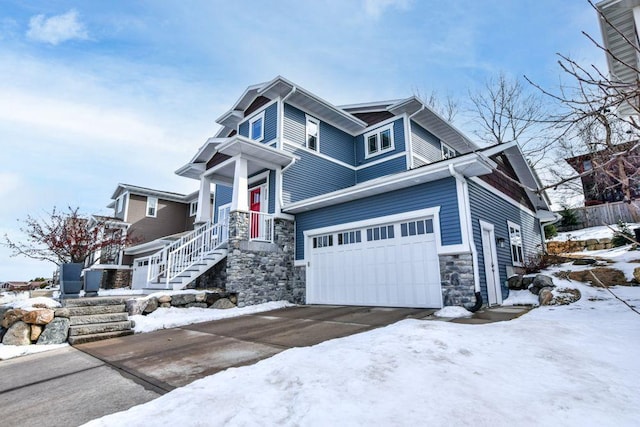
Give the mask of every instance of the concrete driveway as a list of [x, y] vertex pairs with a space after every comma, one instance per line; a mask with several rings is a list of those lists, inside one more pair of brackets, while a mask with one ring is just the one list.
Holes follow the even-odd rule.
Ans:
[[384, 326], [406, 318], [423, 318], [436, 311], [420, 309], [326, 306], [300, 306], [222, 320], [201, 323], [143, 334], [78, 345], [74, 347], [104, 362], [126, 374], [148, 389], [160, 394], [228, 368], [251, 364], [274, 355], [289, 348], [313, 345], [330, 339], [342, 337]]

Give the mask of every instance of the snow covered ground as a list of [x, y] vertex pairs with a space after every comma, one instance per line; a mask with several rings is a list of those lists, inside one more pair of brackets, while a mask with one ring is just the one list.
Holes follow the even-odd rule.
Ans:
[[[270, 425], [296, 426], [367, 425], [580, 426], [595, 425], [637, 426], [640, 418], [640, 384], [637, 373], [637, 362], [640, 351], [640, 316], [602, 289], [556, 280], [558, 285], [577, 287], [583, 298], [573, 305], [541, 307], [514, 321], [480, 325], [465, 325], [435, 321], [406, 320], [378, 330], [330, 341], [311, 347], [291, 349], [251, 366], [229, 369], [176, 390], [146, 404], [90, 422], [89, 426], [146, 426], [151, 419], [155, 425], [259, 426]], [[613, 291], [633, 305], [640, 306], [640, 288], [618, 287]]]
[[[612, 224], [614, 225], [591, 227], [568, 232], [560, 232], [557, 236], [550, 240], [556, 241], [581, 240], [607, 238], [612, 238], [615, 230], [617, 230], [617, 224]], [[628, 223], [627, 225], [630, 230], [640, 227], [640, 223]]]

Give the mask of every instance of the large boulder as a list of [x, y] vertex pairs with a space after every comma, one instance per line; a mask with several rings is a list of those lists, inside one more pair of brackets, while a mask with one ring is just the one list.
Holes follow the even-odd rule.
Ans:
[[228, 298], [221, 298], [216, 301], [210, 308], [219, 309], [224, 309], [235, 308], [236, 306], [235, 304], [231, 302]]
[[160, 304], [166, 303], [170, 303], [172, 299], [173, 298], [169, 295], [162, 295], [157, 298], [157, 299]]
[[30, 335], [31, 331], [30, 325], [20, 320], [18, 320], [9, 327], [3, 338], [2, 344], [7, 345], [18, 345], [16, 346], [30, 345], [31, 343]]
[[128, 315], [132, 316], [133, 315], [142, 315], [148, 303], [148, 299], [138, 298], [133, 298], [128, 300], [127, 300], [125, 304]]
[[195, 294], [190, 293], [187, 293], [183, 294], [178, 294], [172, 295], [171, 304], [173, 306], [182, 306], [187, 305], [187, 304], [196, 302], [196, 299]]
[[45, 325], [49, 323], [53, 320], [54, 316], [54, 310], [50, 309], [43, 308], [41, 309], [33, 310], [28, 312], [23, 316], [22, 320], [26, 323], [37, 325]]
[[551, 277], [541, 274], [537, 274], [534, 279], [532, 283], [529, 288], [530, 291], [538, 296], [541, 289], [546, 287], [550, 288], [554, 288], [555, 286]]
[[42, 332], [44, 328], [42, 325], [33, 324], [31, 325], [30, 340], [33, 342], [37, 341]]
[[68, 318], [56, 317], [53, 321], [47, 324], [37, 341], [37, 345], [56, 344], [61, 344], [66, 342], [69, 330], [70, 322]]
[[54, 312], [54, 316], [57, 317], [62, 317], [69, 318], [70, 316], [70, 309], [65, 307], [66, 308], [56, 308]]
[[5, 328], [0, 326], [0, 343], [1, 343], [6, 332], [8, 330], [6, 329]]
[[158, 299], [154, 297], [150, 297], [149, 299], [148, 297], [147, 303], [143, 311], [143, 314], [148, 314], [154, 312], [158, 307]]
[[18, 321], [20, 321], [27, 312], [27, 311], [20, 309], [10, 309], [5, 312], [4, 316], [0, 325], [1, 326], [7, 329], [12, 325]]
[[553, 294], [551, 288], [547, 287], [543, 287], [539, 292], [538, 296], [539, 298], [539, 303], [541, 306], [546, 305], [550, 305], [550, 304], [553, 299]]
[[640, 283], [640, 267], [636, 267], [635, 269], [634, 267], [633, 276], [634, 278], [637, 283]]
[[507, 280], [508, 288], [512, 290], [520, 290], [525, 289], [527, 288], [523, 286], [523, 277], [520, 275], [516, 275], [509, 277]]

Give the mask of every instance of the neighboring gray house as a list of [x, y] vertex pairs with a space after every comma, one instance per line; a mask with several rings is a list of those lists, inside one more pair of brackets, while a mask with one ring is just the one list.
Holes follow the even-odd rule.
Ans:
[[[103, 283], [110, 287], [130, 286], [136, 269], [134, 258], [143, 256], [146, 252], [155, 252], [187, 232], [193, 231], [199, 193], [183, 194], [158, 190], [127, 184], [118, 184], [107, 207], [113, 209], [113, 215], [107, 217], [94, 215], [92, 220], [105, 225], [101, 233], [125, 233], [134, 240], [133, 246], [106, 248], [92, 254], [87, 261], [87, 266], [92, 269], [104, 269]], [[214, 195], [210, 194], [210, 204]]]
[[271, 81], [251, 86], [217, 122], [222, 126], [176, 174], [200, 181], [199, 201], [209, 200], [211, 188], [215, 188], [215, 204], [199, 203], [196, 218], [197, 228], [147, 259], [147, 289], [181, 289], [199, 278], [201, 285], [222, 286], [238, 295], [240, 305], [283, 299], [301, 303], [418, 307], [441, 307], [447, 305], [472, 305], [480, 301], [498, 305], [509, 290], [503, 285], [509, 274], [522, 268], [529, 257], [542, 250], [544, 222], [556, 220], [534, 174], [515, 142], [482, 149], [416, 97], [338, 107], [285, 78], [277, 77]]

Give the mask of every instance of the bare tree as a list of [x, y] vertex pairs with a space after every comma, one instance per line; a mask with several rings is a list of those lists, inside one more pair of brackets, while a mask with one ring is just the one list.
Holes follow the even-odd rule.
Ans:
[[29, 215], [23, 220], [18, 221], [23, 223], [19, 230], [26, 236], [23, 242], [10, 239], [6, 233], [4, 237], [4, 245], [8, 247], [13, 251], [12, 256], [22, 255], [33, 259], [52, 262], [57, 265], [64, 263], [83, 263], [91, 253], [103, 249], [110, 249], [114, 247], [122, 247], [136, 239], [128, 237], [126, 232], [118, 233], [104, 233], [108, 226], [104, 220], [94, 220], [90, 225], [88, 218], [79, 214], [79, 208], [68, 207], [68, 212], [61, 212], [54, 207], [51, 212], [47, 212], [45, 218], [37, 218]]
[[460, 103], [450, 94], [448, 94], [443, 97], [440, 96], [437, 91], [433, 90], [428, 95], [422, 95], [419, 89], [414, 89], [414, 95], [433, 110], [449, 122], [453, 122], [460, 111]]
[[539, 94], [533, 92], [519, 80], [508, 78], [503, 72], [496, 77], [488, 79], [482, 88], [474, 92], [469, 93], [471, 104], [471, 111], [479, 125], [479, 129], [475, 133], [482, 141], [490, 145], [501, 144], [516, 141], [532, 165], [536, 164], [543, 158], [550, 148], [550, 142], [547, 136], [547, 112]]
[[[624, 81], [600, 70], [595, 65], [583, 66], [566, 55], [558, 54], [559, 58], [558, 62], [567, 81], [556, 91], [547, 90], [527, 79], [544, 94], [556, 103], [558, 110], [551, 120], [556, 131], [556, 154], [561, 158], [578, 157], [585, 162], [582, 169], [578, 168], [579, 176], [591, 176], [594, 182], [594, 191], [599, 192], [606, 201], [623, 200], [631, 203], [639, 194], [640, 138], [640, 102], [640, 81], [636, 78], [630, 81]], [[640, 54], [640, 50], [634, 42], [607, 20], [606, 16], [589, 0], [588, 2], [598, 14], [621, 38], [628, 47], [635, 51], [635, 58]], [[625, 62], [589, 35], [583, 32], [598, 48], [638, 76], [640, 72], [635, 63]], [[549, 186], [557, 186], [568, 182], [578, 176], [562, 177], [556, 172], [558, 180]]]

